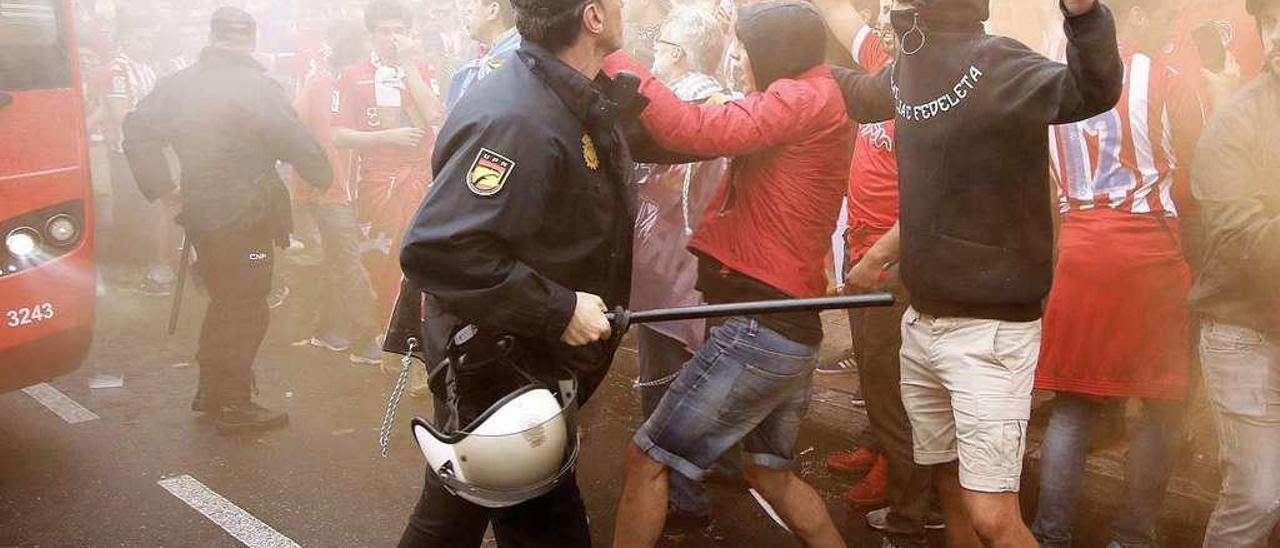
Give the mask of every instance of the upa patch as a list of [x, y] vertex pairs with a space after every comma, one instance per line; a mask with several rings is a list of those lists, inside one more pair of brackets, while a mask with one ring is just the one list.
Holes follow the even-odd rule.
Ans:
[[466, 179], [467, 185], [474, 194], [481, 196], [491, 196], [499, 192], [503, 187], [515, 165], [513, 161], [501, 155], [486, 148], [481, 148], [469, 170]]

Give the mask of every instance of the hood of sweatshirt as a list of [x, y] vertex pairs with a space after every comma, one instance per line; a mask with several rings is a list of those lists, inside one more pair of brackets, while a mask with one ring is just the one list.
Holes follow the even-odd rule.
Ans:
[[[989, 18], [989, 0], [911, 0], [912, 9], [903, 11], [913, 11], [919, 14], [920, 21], [926, 29], [942, 32], [974, 32], [982, 29], [982, 23]], [[910, 26], [906, 29], [902, 29], [898, 32], [905, 32]]]
[[794, 77], [824, 62], [827, 30], [821, 15], [809, 3], [793, 0], [773, 0], [746, 6], [739, 14], [735, 32], [747, 52], [756, 81], [757, 90], [766, 90], [777, 79]]

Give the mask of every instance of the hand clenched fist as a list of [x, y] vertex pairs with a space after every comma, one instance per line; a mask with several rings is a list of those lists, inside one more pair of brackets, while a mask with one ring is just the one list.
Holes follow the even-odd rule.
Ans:
[[607, 307], [601, 298], [589, 293], [577, 292], [575, 310], [568, 325], [561, 336], [561, 341], [571, 346], [583, 346], [591, 343], [608, 339], [612, 333], [611, 325], [605, 315]]

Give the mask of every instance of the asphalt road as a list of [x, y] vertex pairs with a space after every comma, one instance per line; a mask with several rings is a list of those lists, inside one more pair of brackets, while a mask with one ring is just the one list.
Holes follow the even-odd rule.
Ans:
[[[165, 487], [204, 486], [195, 506], [221, 497], [227, 504], [206, 511], [255, 537], [260, 544], [349, 547], [394, 545], [418, 496], [425, 468], [407, 430], [407, 416], [426, 412], [427, 401], [405, 399], [388, 458], [378, 456], [377, 437], [385, 402], [394, 380], [374, 367], [351, 366], [345, 355], [291, 343], [308, 337], [307, 318], [315, 297], [295, 272], [292, 296], [276, 311], [256, 366], [260, 402], [289, 411], [291, 422], [288, 428], [257, 435], [223, 437], [188, 408], [198, 373], [191, 363], [204, 299], [192, 291], [177, 336], [163, 334], [170, 300], [112, 291], [99, 299], [96, 334], [91, 354], [81, 370], [48, 383], [98, 418], [70, 424], [24, 391], [0, 395], [0, 547], [127, 546], [238, 546], [241, 542]], [[623, 451], [637, 423], [637, 401], [630, 388], [635, 352], [623, 347], [604, 386], [583, 412], [584, 453], [578, 473], [598, 546], [609, 544], [621, 479]], [[742, 487], [712, 485], [715, 513], [710, 529], [667, 537], [665, 546], [794, 546], [792, 538], [765, 515]], [[800, 442], [800, 471], [822, 489], [837, 520], [843, 524], [851, 515], [838, 500], [844, 487], [820, 465], [826, 453], [845, 447], [848, 433], [827, 431], [816, 423], [806, 426]], [[851, 545], [879, 545], [854, 518], [845, 533]], [[123, 377], [119, 388], [90, 388], [90, 381], [103, 374]]]
[[[406, 426], [409, 415], [428, 413], [428, 401], [404, 399], [388, 457], [380, 457], [376, 442], [386, 400], [395, 380], [374, 367], [350, 365], [346, 355], [293, 344], [309, 336], [309, 318], [317, 296], [307, 282], [316, 271], [289, 262], [283, 270], [293, 295], [272, 314], [272, 324], [256, 365], [260, 402], [289, 411], [291, 422], [287, 428], [257, 435], [224, 437], [188, 409], [198, 373], [191, 363], [205, 300], [192, 290], [177, 335], [164, 335], [171, 300], [112, 291], [99, 299], [95, 342], [83, 368], [48, 384], [80, 406], [78, 422], [68, 422], [26, 392], [0, 393], [0, 546], [43, 547], [257, 546], [394, 547], [420, 491], [425, 466]], [[607, 380], [582, 413], [583, 454], [578, 475], [597, 546], [611, 542], [626, 445], [639, 422], [638, 401], [630, 386], [635, 368], [635, 352], [624, 343]], [[823, 462], [827, 453], [846, 448], [867, 419], [829, 379], [823, 379], [798, 442], [798, 473], [818, 489], [850, 546], [879, 546], [879, 540], [840, 499], [849, 481], [827, 474]], [[714, 518], [710, 528], [666, 536], [663, 547], [748, 546], [760, 548], [798, 544], [768, 517], [740, 485], [711, 485]], [[1109, 527], [1124, 499], [1120, 482], [1091, 480], [1079, 506], [1076, 546], [1105, 546]], [[1198, 546], [1207, 510], [1202, 506], [1187, 511], [1169, 503], [1161, 527], [1167, 546]], [[1024, 508], [1033, 508], [1036, 466], [1028, 463], [1024, 480]], [[123, 387], [90, 388], [91, 380], [101, 375], [122, 376]], [[42, 388], [41, 397], [57, 393]]]

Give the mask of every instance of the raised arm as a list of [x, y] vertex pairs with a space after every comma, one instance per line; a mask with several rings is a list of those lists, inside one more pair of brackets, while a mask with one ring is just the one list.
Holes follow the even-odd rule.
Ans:
[[623, 51], [607, 57], [604, 69], [607, 73], [632, 72], [641, 78], [640, 91], [650, 102], [641, 115], [641, 122], [658, 145], [672, 151], [704, 157], [741, 156], [792, 141], [810, 129], [815, 121], [815, 110], [808, 107], [815, 101], [812, 90], [806, 85], [792, 80], [781, 80], [772, 84], [766, 92], [753, 94], [744, 99], [723, 104], [697, 104], [683, 102], [645, 68]]
[[1117, 43], [1115, 21], [1110, 9], [1103, 3], [1092, 0], [1076, 0], [1064, 5], [1064, 29], [1068, 40], [1066, 64], [1056, 63], [1028, 50], [1012, 62], [1018, 64], [1010, 72], [1008, 101], [1013, 108], [1023, 104], [1027, 113], [1033, 113], [1039, 120], [1049, 124], [1072, 123], [1087, 119], [1112, 109], [1120, 98], [1123, 88], [1124, 68]]
[[857, 123], [879, 123], [895, 117], [895, 102], [891, 91], [890, 76], [891, 65], [884, 67], [879, 73], [869, 74], [860, 65], [852, 68], [833, 67], [832, 72], [841, 90], [849, 117]]

